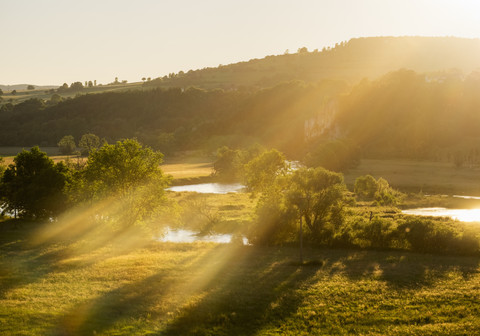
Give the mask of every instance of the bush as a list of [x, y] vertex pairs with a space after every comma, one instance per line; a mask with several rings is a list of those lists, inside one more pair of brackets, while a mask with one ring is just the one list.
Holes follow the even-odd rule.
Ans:
[[460, 223], [452, 222], [447, 222], [440, 220], [417, 218], [408, 220], [399, 226], [399, 232], [409, 244], [412, 251], [427, 253], [470, 254], [477, 253], [479, 249], [479, 243], [478, 230], [468, 229]]
[[374, 218], [371, 222], [363, 224], [362, 229], [360, 237], [367, 241], [370, 248], [376, 248], [383, 249], [392, 247], [392, 240], [394, 239], [396, 231], [396, 227], [395, 223], [391, 220], [379, 218]]
[[356, 179], [354, 189], [356, 195], [359, 200], [370, 201], [374, 200], [380, 205], [396, 205], [403, 196], [403, 194], [397, 191], [390, 187], [388, 182], [382, 178], [376, 179], [370, 175], [364, 175], [366, 176], [361, 176]]

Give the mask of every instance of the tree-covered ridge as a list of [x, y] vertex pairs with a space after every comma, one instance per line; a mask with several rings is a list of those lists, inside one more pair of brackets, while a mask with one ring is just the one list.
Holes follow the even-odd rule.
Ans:
[[344, 82], [327, 80], [312, 84], [297, 82], [283, 83], [271, 88], [243, 90], [161, 89], [87, 95], [64, 101], [49, 107], [38, 100], [29, 100], [17, 105], [4, 105], [0, 110], [0, 146], [56, 145], [66, 135], [72, 135], [77, 143], [82, 135], [91, 133], [110, 142], [135, 137], [144, 143], [165, 153], [181, 150], [201, 149], [211, 152], [222, 146], [241, 148], [257, 143], [269, 148], [277, 148], [289, 157], [304, 158], [309, 166], [321, 166], [338, 171], [353, 165], [362, 157], [379, 158], [389, 157], [424, 158], [454, 162], [459, 165], [479, 163], [480, 105], [480, 74], [473, 72], [465, 77], [457, 72], [443, 72], [435, 76], [417, 73], [410, 70], [399, 70], [374, 81], [364, 80], [350, 90]]
[[138, 82], [128, 83], [117, 78], [111, 83], [97, 85], [96, 81], [66, 83], [56, 89], [46, 87], [39, 90], [26, 90], [27, 85], [23, 85], [23, 91], [17, 88], [13, 94], [11, 88], [4, 88], [4, 95], [0, 99], [0, 105], [11, 103], [16, 104], [32, 98], [38, 98], [54, 104], [63, 99], [73, 98], [77, 95], [108, 92], [123, 92], [129, 90], [148, 90], [154, 88], [184, 88], [195, 87], [207, 89], [223, 89], [227, 90], [251, 88], [255, 89], [273, 87], [283, 82], [297, 80], [312, 83], [327, 79], [341, 80], [353, 85], [364, 78], [375, 79], [389, 72], [404, 68], [436, 76], [440, 72], [453, 69], [466, 75], [480, 67], [480, 40], [451, 37], [430, 37], [408, 36], [405, 37], [376, 37], [354, 38], [348, 41], [336, 43], [335, 46], [309, 51], [305, 47], [290, 51], [286, 50], [283, 55], [272, 55], [231, 64], [194, 70], [190, 69], [162, 76], [155, 74], [148, 78], [138, 78]]
[[286, 52], [282, 55], [271, 55], [264, 58], [215, 67], [170, 74], [146, 83], [147, 86], [180, 87], [196, 86], [206, 88], [221, 88], [230, 89], [245, 86], [270, 87], [284, 81], [299, 80], [307, 82], [315, 82], [327, 78], [347, 81], [351, 83], [355, 83], [365, 77], [374, 79], [389, 72], [404, 68], [426, 73], [455, 69], [468, 73], [480, 67], [480, 40], [449, 37], [429, 37], [410, 36], [406, 37], [378, 37], [354, 38], [345, 42], [336, 43], [335, 46], [309, 52], [306, 48], [301, 48], [297, 51]]
[[242, 90], [232, 91], [191, 89], [159, 89], [148, 91], [134, 91], [81, 96], [52, 106], [46, 106], [40, 101], [33, 99], [17, 105], [5, 105], [0, 111], [0, 145], [55, 145], [66, 135], [72, 135], [77, 142], [83, 134], [92, 133], [110, 142], [129, 137], [136, 137], [144, 143], [166, 152], [179, 149], [208, 148], [213, 151], [222, 145], [239, 146], [258, 142], [289, 152], [296, 150], [303, 144], [304, 121], [313, 116], [324, 103], [346, 89], [342, 82], [325, 81], [321, 83], [306, 85], [299, 82], [285, 83], [269, 89], [257, 90]]

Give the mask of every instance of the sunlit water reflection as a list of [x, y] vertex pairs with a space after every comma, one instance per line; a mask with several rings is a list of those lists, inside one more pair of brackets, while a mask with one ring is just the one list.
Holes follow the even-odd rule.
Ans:
[[[233, 236], [232, 234], [220, 234], [200, 235], [194, 231], [181, 229], [173, 230], [169, 229], [158, 241], [165, 242], [184, 243], [203, 242], [226, 243], [231, 243]], [[243, 236], [242, 241], [244, 245], [248, 245], [248, 239]]]
[[466, 222], [480, 222], [480, 209], [450, 209], [438, 207], [436, 208], [423, 208], [411, 209], [403, 210], [402, 213], [410, 215], [424, 216], [445, 217], [449, 217], [455, 220]]
[[201, 184], [195, 184], [178, 186], [174, 186], [167, 189], [172, 191], [179, 192], [189, 191], [190, 192], [205, 193], [222, 194], [226, 194], [232, 192], [238, 192], [245, 188], [244, 184], [236, 183], [227, 184], [225, 183], [203, 183]]

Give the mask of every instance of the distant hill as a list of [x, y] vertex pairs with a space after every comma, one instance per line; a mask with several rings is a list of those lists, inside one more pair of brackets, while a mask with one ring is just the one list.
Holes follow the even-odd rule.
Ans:
[[375, 79], [389, 72], [404, 68], [423, 73], [433, 73], [455, 69], [466, 74], [480, 68], [480, 39], [472, 39], [449, 37], [369, 37], [367, 38], [355, 38], [348, 41], [339, 43], [333, 48], [325, 48], [320, 51], [314, 51], [308, 52], [304, 47], [296, 53], [273, 56], [222, 66], [169, 75], [146, 83], [146, 85], [164, 87], [185, 87], [194, 86], [202, 88], [236, 88], [244, 86], [271, 87], [283, 81], [300, 80], [307, 82], [313, 82], [325, 79], [345, 80], [350, 83], [355, 83], [364, 78]]
[[[324, 79], [345, 81], [347, 84], [354, 85], [364, 78], [376, 79], [390, 72], [404, 68], [428, 75], [434, 78], [443, 77], [445, 72], [455, 73], [461, 78], [480, 68], [480, 39], [471, 39], [451, 37], [368, 37], [366, 38], [355, 38], [348, 41], [337, 43], [335, 47], [312, 51], [302, 48], [295, 53], [271, 56], [222, 66], [169, 74], [170, 75], [143, 82], [100, 85], [73, 92], [57, 92], [65, 98], [83, 94], [144, 89], [177, 87], [182, 88], [194, 87], [208, 89], [216, 89], [269, 88], [284, 82], [299, 80], [309, 83], [318, 82]], [[47, 90], [58, 88], [54, 86], [35, 86], [36, 91], [26, 91], [28, 84], [0, 85], [5, 94], [3, 104], [10, 102], [16, 104], [32, 98], [48, 100], [53, 93]], [[17, 95], [8, 95], [13, 88], [18, 91]]]
[[480, 164], [480, 70], [480, 39], [409, 37], [378, 37], [353, 39], [332, 49], [283, 55], [172, 75], [167, 78], [139, 83], [98, 86], [65, 93], [53, 100], [52, 92], [20, 92], [15, 95], [5, 94], [0, 109], [0, 146], [53, 146], [65, 135], [72, 135], [78, 141], [84, 133], [94, 133], [110, 142], [134, 136], [144, 143], [166, 152], [181, 150], [200, 149], [210, 152], [221, 146], [243, 147], [256, 143], [276, 148], [295, 158], [307, 157], [311, 163], [329, 167], [345, 168], [359, 156], [371, 158], [398, 158], [429, 159], [452, 162], [459, 166]]
[[52, 85], [41, 86], [32, 84], [17, 84], [13, 85], [0, 85], [0, 89], [5, 92], [11, 91], [14, 90], [20, 91], [21, 90], [27, 90], [28, 85], [32, 85], [36, 88], [34, 89], [40, 89], [45, 90], [54, 89], [58, 88], [58, 86]]

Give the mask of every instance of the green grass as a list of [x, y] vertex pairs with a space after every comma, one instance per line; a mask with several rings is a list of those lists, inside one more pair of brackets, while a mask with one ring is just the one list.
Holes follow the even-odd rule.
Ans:
[[7, 335], [307, 335], [476, 335], [480, 329], [480, 279], [478, 258], [422, 255], [400, 252], [379, 252], [306, 249], [307, 260], [314, 261], [303, 267], [297, 264], [297, 248], [262, 248], [235, 245], [147, 243], [134, 245], [130, 248], [112, 242], [94, 248], [86, 241], [43, 241], [34, 245], [28, 234], [33, 224], [26, 224], [16, 229], [8, 222], [0, 225], [0, 334]]
[[210, 231], [218, 233], [233, 233], [244, 234], [248, 231], [248, 227], [251, 223], [254, 214], [257, 198], [253, 197], [246, 193], [212, 194], [207, 194], [184, 192], [168, 192], [168, 196], [177, 202], [181, 208], [180, 225], [187, 229], [192, 229], [200, 231]]

